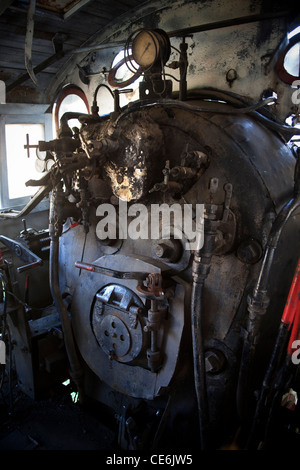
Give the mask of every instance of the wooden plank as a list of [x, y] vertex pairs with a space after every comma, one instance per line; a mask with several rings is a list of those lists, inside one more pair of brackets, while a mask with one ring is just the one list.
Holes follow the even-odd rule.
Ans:
[[[25, 62], [23, 66], [21, 65], [23, 64], [13, 64], [10, 62], [4, 61], [0, 61], [0, 68], [2, 72], [9, 70], [10, 71], [18, 71], [21, 73], [26, 73]], [[47, 67], [46, 71], [44, 72], [52, 74], [56, 74], [58, 70], [64, 63], [63, 60], [62, 62], [58, 62], [55, 65]]]
[[25, 70], [25, 62], [23, 67], [22, 64], [14, 64], [14, 63], [3, 60], [1, 61], [0, 62], [0, 67], [1, 69], [16, 70]]
[[[0, 45], [1, 43], [0, 52], [10, 54], [19, 53], [24, 55], [24, 38], [18, 38], [18, 41], [11, 38], [2, 38], [0, 34]], [[33, 49], [33, 55], [46, 57], [52, 55], [55, 51], [53, 43], [48, 42], [42, 45], [41, 45], [39, 41], [34, 41], [32, 51]], [[63, 44], [63, 50], [66, 52], [70, 52], [75, 48], [65, 42]]]
[[[41, 20], [36, 20], [35, 25], [35, 29], [45, 32], [52, 32], [56, 33], [58, 30], [63, 33], [68, 33], [71, 35], [80, 37], [84, 40], [88, 38], [91, 34], [91, 27], [89, 23], [84, 23], [84, 21], [78, 22], [78, 26], [76, 29], [76, 24], [67, 21], [63, 23], [58, 25], [57, 22], [42, 18]], [[26, 29], [26, 15], [17, 15], [7, 14], [0, 16], [0, 25], [8, 24], [11, 29], [24, 28]]]
[[105, 3], [98, 1], [88, 6], [83, 10], [91, 14], [93, 14], [94, 11], [96, 15], [97, 13], [103, 11], [108, 13], [112, 13], [116, 16], [120, 15], [128, 10], [128, 8], [123, 5], [120, 5], [118, 1], [116, 0], [109, 0], [109, 2]]
[[75, 21], [70, 20], [74, 30], [74, 34], [77, 29], [81, 31], [83, 27], [85, 31], [88, 30], [91, 36], [97, 29], [111, 21], [115, 16], [113, 13], [105, 12], [103, 12], [103, 16], [99, 16], [92, 13], [82, 11], [81, 13], [80, 11], [80, 17], [81, 23], [80, 25]]
[[[9, 60], [13, 60], [13, 61], [15, 65], [24, 63], [24, 49], [18, 49], [14, 47], [8, 47], [5, 49], [0, 48], [0, 62], [5, 61], [9, 62]], [[34, 62], [38, 64], [39, 63], [43, 61], [49, 57], [49, 55], [47, 52], [43, 53], [44, 52], [37, 52], [33, 58]]]
[[115, 17], [119, 17], [117, 16], [121, 15], [129, 9], [127, 8], [119, 5], [117, 1], [111, 0], [110, 0], [109, 5], [98, 2], [89, 6], [85, 9], [85, 13], [87, 13], [91, 15], [95, 15], [100, 16], [103, 14], [109, 15]]
[[[56, 72], [41, 72], [39, 75], [39, 86], [38, 88], [43, 90], [43, 86], [46, 87], [56, 74]], [[13, 70], [15, 71], [10, 70], [11, 74], [10, 78], [8, 80], [7, 77], [7, 72], [2, 72], [6, 74], [4, 78], [1, 71], [0, 73], [0, 80], [3, 80], [7, 85], [10, 83], [14, 82], [18, 77], [24, 73], [25, 73], [25, 70]], [[18, 88], [31, 86], [35, 89], [37, 88], [28, 80], [21, 85], [16, 88]]]
[[111, 11], [106, 11], [98, 9], [94, 11], [93, 10], [85, 12], [81, 11], [81, 17], [83, 21], [87, 22], [91, 21], [92, 23], [93, 24], [97, 24], [96, 23], [101, 26], [101, 24], [106, 24], [106, 22], [110, 22], [117, 14], [116, 11], [114, 15]]
[[[49, 68], [55, 63], [55, 67], [56, 71], [59, 67], [58, 63], [59, 64], [62, 60], [63, 57], [64, 59], [64, 54], [61, 50], [49, 57], [44, 61], [40, 63], [33, 69], [33, 74], [37, 74]], [[27, 81], [29, 79], [29, 75], [32, 78], [30, 73], [27, 71], [28, 72], [24, 74], [16, 79], [14, 82], [7, 85], [7, 90], [10, 90], [14, 88], [20, 84]]]
[[[24, 38], [20, 36], [16, 36], [12, 34], [7, 33], [6, 35], [0, 34], [0, 39], [1, 49], [11, 48], [13, 47], [17, 49], [24, 49]], [[52, 42], [48, 41], [34, 40], [32, 48], [33, 52], [40, 52], [50, 54], [54, 53], [54, 47]]]
[[86, 4], [91, 2], [91, 0], [81, 0], [72, 7], [67, 10], [65, 14], [64, 12], [63, 18], [66, 19], [70, 17], [76, 13], [86, 5]]
[[[0, 21], [0, 38], [7, 37], [23, 39], [23, 43], [26, 30], [26, 28], [21, 27], [17, 27], [13, 28], [10, 24], [1, 24], [1, 18]], [[57, 32], [49, 32], [37, 30], [35, 28], [34, 35], [34, 39], [42, 43], [46, 42], [52, 44], [52, 40], [56, 33]], [[76, 47], [82, 43], [82, 38], [77, 35], [72, 36], [67, 33], [67, 37], [63, 44], [65, 44]]]
[[[97, 27], [101, 26], [101, 24], [105, 24], [105, 22], [101, 22], [93, 15], [87, 14], [82, 11], [78, 17], [78, 19], [76, 22], [73, 18], [64, 22], [63, 24], [57, 25], [54, 21], [54, 24], [48, 20], [41, 19], [40, 21], [36, 21], [36, 28], [48, 31], [50, 27], [50, 29], [62, 32], [66, 32], [75, 37], [77, 34], [90, 37], [91, 34], [95, 31]], [[113, 12], [111, 16], [113, 18]]]
[[135, 0], [118, 0], [118, 4], [119, 3], [127, 7], [127, 11], [131, 9], [140, 5], [140, 2]]

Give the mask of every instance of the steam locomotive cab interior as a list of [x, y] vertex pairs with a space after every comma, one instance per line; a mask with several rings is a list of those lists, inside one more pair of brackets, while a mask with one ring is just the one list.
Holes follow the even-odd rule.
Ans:
[[[68, 382], [78, 407], [103, 405], [116, 430], [116, 445], [122, 450], [219, 449], [235, 446], [240, 449], [270, 449], [287, 439], [292, 447], [299, 441], [299, 413], [296, 395], [299, 391], [300, 299], [300, 152], [299, 147], [300, 17], [296, 7], [275, 2], [229, 1], [88, 1], [63, 2], [13, 0], [0, 7], [1, 39], [0, 77], [1, 187], [0, 231], [1, 323], [1, 388], [14, 378], [20, 390], [37, 402], [57, 385]], [[49, 40], [54, 47], [54, 54], [37, 63]], [[23, 73], [18, 61], [22, 45]], [[11, 47], [11, 65], [6, 57]]]

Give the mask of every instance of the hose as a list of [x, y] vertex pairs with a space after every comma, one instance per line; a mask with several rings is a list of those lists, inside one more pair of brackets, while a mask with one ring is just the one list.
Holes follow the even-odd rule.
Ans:
[[207, 112], [211, 113], [215, 112], [223, 114], [233, 114], [231, 113], [245, 114], [260, 108], [261, 107], [274, 101], [273, 98], [269, 98], [258, 103], [250, 106], [231, 109], [230, 110], [224, 107], [217, 107], [212, 109], [204, 106], [200, 107], [176, 100], [168, 99], [163, 99], [154, 102], [150, 100], [142, 100], [132, 105], [123, 111], [117, 118], [115, 122], [115, 128], [121, 120], [129, 114], [134, 111], [139, 111], [143, 109], [149, 109], [155, 107], [170, 107], [177, 108], [193, 112]]
[[[290, 346], [295, 338], [298, 337], [298, 321], [297, 307], [299, 304], [300, 276], [300, 258], [299, 258], [290, 290], [281, 320], [277, 336], [271, 357], [263, 382], [257, 404], [251, 431], [248, 440], [247, 448], [251, 448], [253, 446], [257, 431], [261, 425], [262, 418], [266, 405], [271, 386], [276, 370], [281, 363], [283, 354], [288, 346], [288, 353], [284, 365], [281, 369], [280, 374], [284, 375], [282, 372], [288, 364], [291, 356], [291, 350]], [[270, 412], [270, 417], [268, 421], [271, 419], [272, 406]], [[294, 329], [296, 330], [296, 334], [294, 333]], [[268, 423], [265, 427], [268, 428]]]
[[192, 338], [194, 373], [194, 381], [197, 400], [201, 450], [206, 450], [209, 446], [209, 410], [206, 381], [205, 354], [203, 327], [204, 314], [203, 305], [203, 293], [205, 280], [209, 273], [210, 269], [211, 259], [213, 252], [216, 232], [212, 227], [210, 223], [210, 217], [216, 217], [207, 209], [207, 218], [205, 224], [204, 241], [202, 246], [202, 239], [204, 219], [200, 219], [197, 224], [197, 246], [194, 252], [192, 271], [193, 278], [191, 302], [191, 318]]
[[195, 106], [188, 103], [170, 99], [164, 99], [157, 101], [142, 100], [137, 103], [131, 105], [122, 112], [116, 119], [114, 125], [115, 129], [121, 121], [128, 115], [133, 112], [156, 107], [169, 107], [178, 108], [187, 111], [197, 113], [236, 114], [248, 114], [271, 130], [278, 132], [288, 140], [295, 135], [300, 135], [300, 129], [284, 125], [270, 119], [257, 112], [260, 109], [274, 101], [274, 98], [268, 98], [255, 104], [244, 107], [234, 107], [229, 109], [224, 106], [207, 107], [203, 106]]
[[[224, 102], [228, 105], [236, 107], [250, 106], [253, 102], [251, 99], [228, 90], [220, 89], [212, 87], [208, 87], [199, 89], [198, 88], [189, 90], [187, 96], [187, 100], [196, 100], [194, 99], [209, 100], [219, 102]], [[282, 126], [283, 122], [277, 118], [271, 111], [268, 106], [260, 108], [259, 113], [264, 116], [271, 121], [276, 123], [280, 126]], [[178, 99], [179, 93], [175, 91], [172, 95], [173, 98]]]
[[293, 197], [284, 205], [273, 223], [267, 242], [264, 256], [257, 281], [252, 294], [248, 296], [248, 324], [246, 332], [246, 337], [243, 346], [241, 360], [237, 396], [237, 400], [240, 414], [243, 418], [244, 412], [242, 405], [247, 406], [245, 398], [251, 390], [250, 384], [253, 367], [256, 348], [260, 334], [260, 327], [262, 319], [266, 312], [270, 301], [267, 294], [269, 278], [275, 252], [283, 229], [291, 216], [300, 205], [299, 176], [299, 157], [295, 172], [295, 189]]
[[198, 413], [200, 436], [201, 446], [201, 450], [204, 450], [208, 447], [206, 441], [208, 424], [209, 420], [208, 403], [206, 383], [205, 362], [204, 346], [202, 326], [203, 311], [202, 304], [204, 281], [201, 282], [193, 281], [192, 289], [191, 308], [192, 331], [194, 366], [194, 380], [198, 406]]

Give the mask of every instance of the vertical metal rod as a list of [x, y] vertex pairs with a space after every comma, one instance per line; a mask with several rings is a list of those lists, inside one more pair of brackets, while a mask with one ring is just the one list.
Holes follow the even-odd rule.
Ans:
[[188, 46], [185, 41], [185, 37], [183, 37], [183, 41], [180, 45], [180, 52], [181, 50], [180, 59], [180, 82], [179, 99], [180, 101], [184, 101], [186, 100], [187, 92], [187, 83], [186, 79], [187, 73], [187, 66], [188, 62], [187, 55], [187, 50]]
[[29, 3], [27, 15], [27, 24], [25, 42], [25, 63], [26, 69], [30, 77], [36, 86], [38, 82], [33, 70], [32, 61], [32, 46], [33, 42], [34, 24], [34, 19], [36, 4], [36, 0], [30, 0]]

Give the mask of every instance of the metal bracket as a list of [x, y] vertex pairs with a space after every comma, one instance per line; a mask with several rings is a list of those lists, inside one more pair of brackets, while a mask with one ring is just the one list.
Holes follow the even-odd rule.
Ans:
[[37, 256], [22, 244], [17, 242], [16, 241], [2, 235], [0, 235], [0, 241], [18, 256], [20, 259], [28, 264], [17, 268], [17, 273], [21, 273], [27, 270], [43, 265], [43, 260]]
[[151, 300], [156, 300], [163, 299], [165, 298], [164, 293], [162, 286], [162, 278], [161, 274], [157, 273], [149, 273], [151, 274], [147, 274], [146, 279], [146, 286], [143, 286], [142, 283], [139, 283], [136, 289], [138, 293], [147, 298]]
[[233, 188], [231, 183], [226, 183], [223, 188], [225, 193], [224, 201], [222, 205], [217, 205], [213, 204], [214, 195], [217, 191], [219, 186], [219, 182], [218, 178], [211, 178], [209, 189], [210, 191], [210, 198], [211, 204], [208, 205], [208, 210], [211, 215], [206, 223], [213, 227], [217, 234], [214, 254], [219, 255], [229, 252], [232, 247], [234, 241], [236, 230], [236, 221], [234, 213], [230, 209]]

